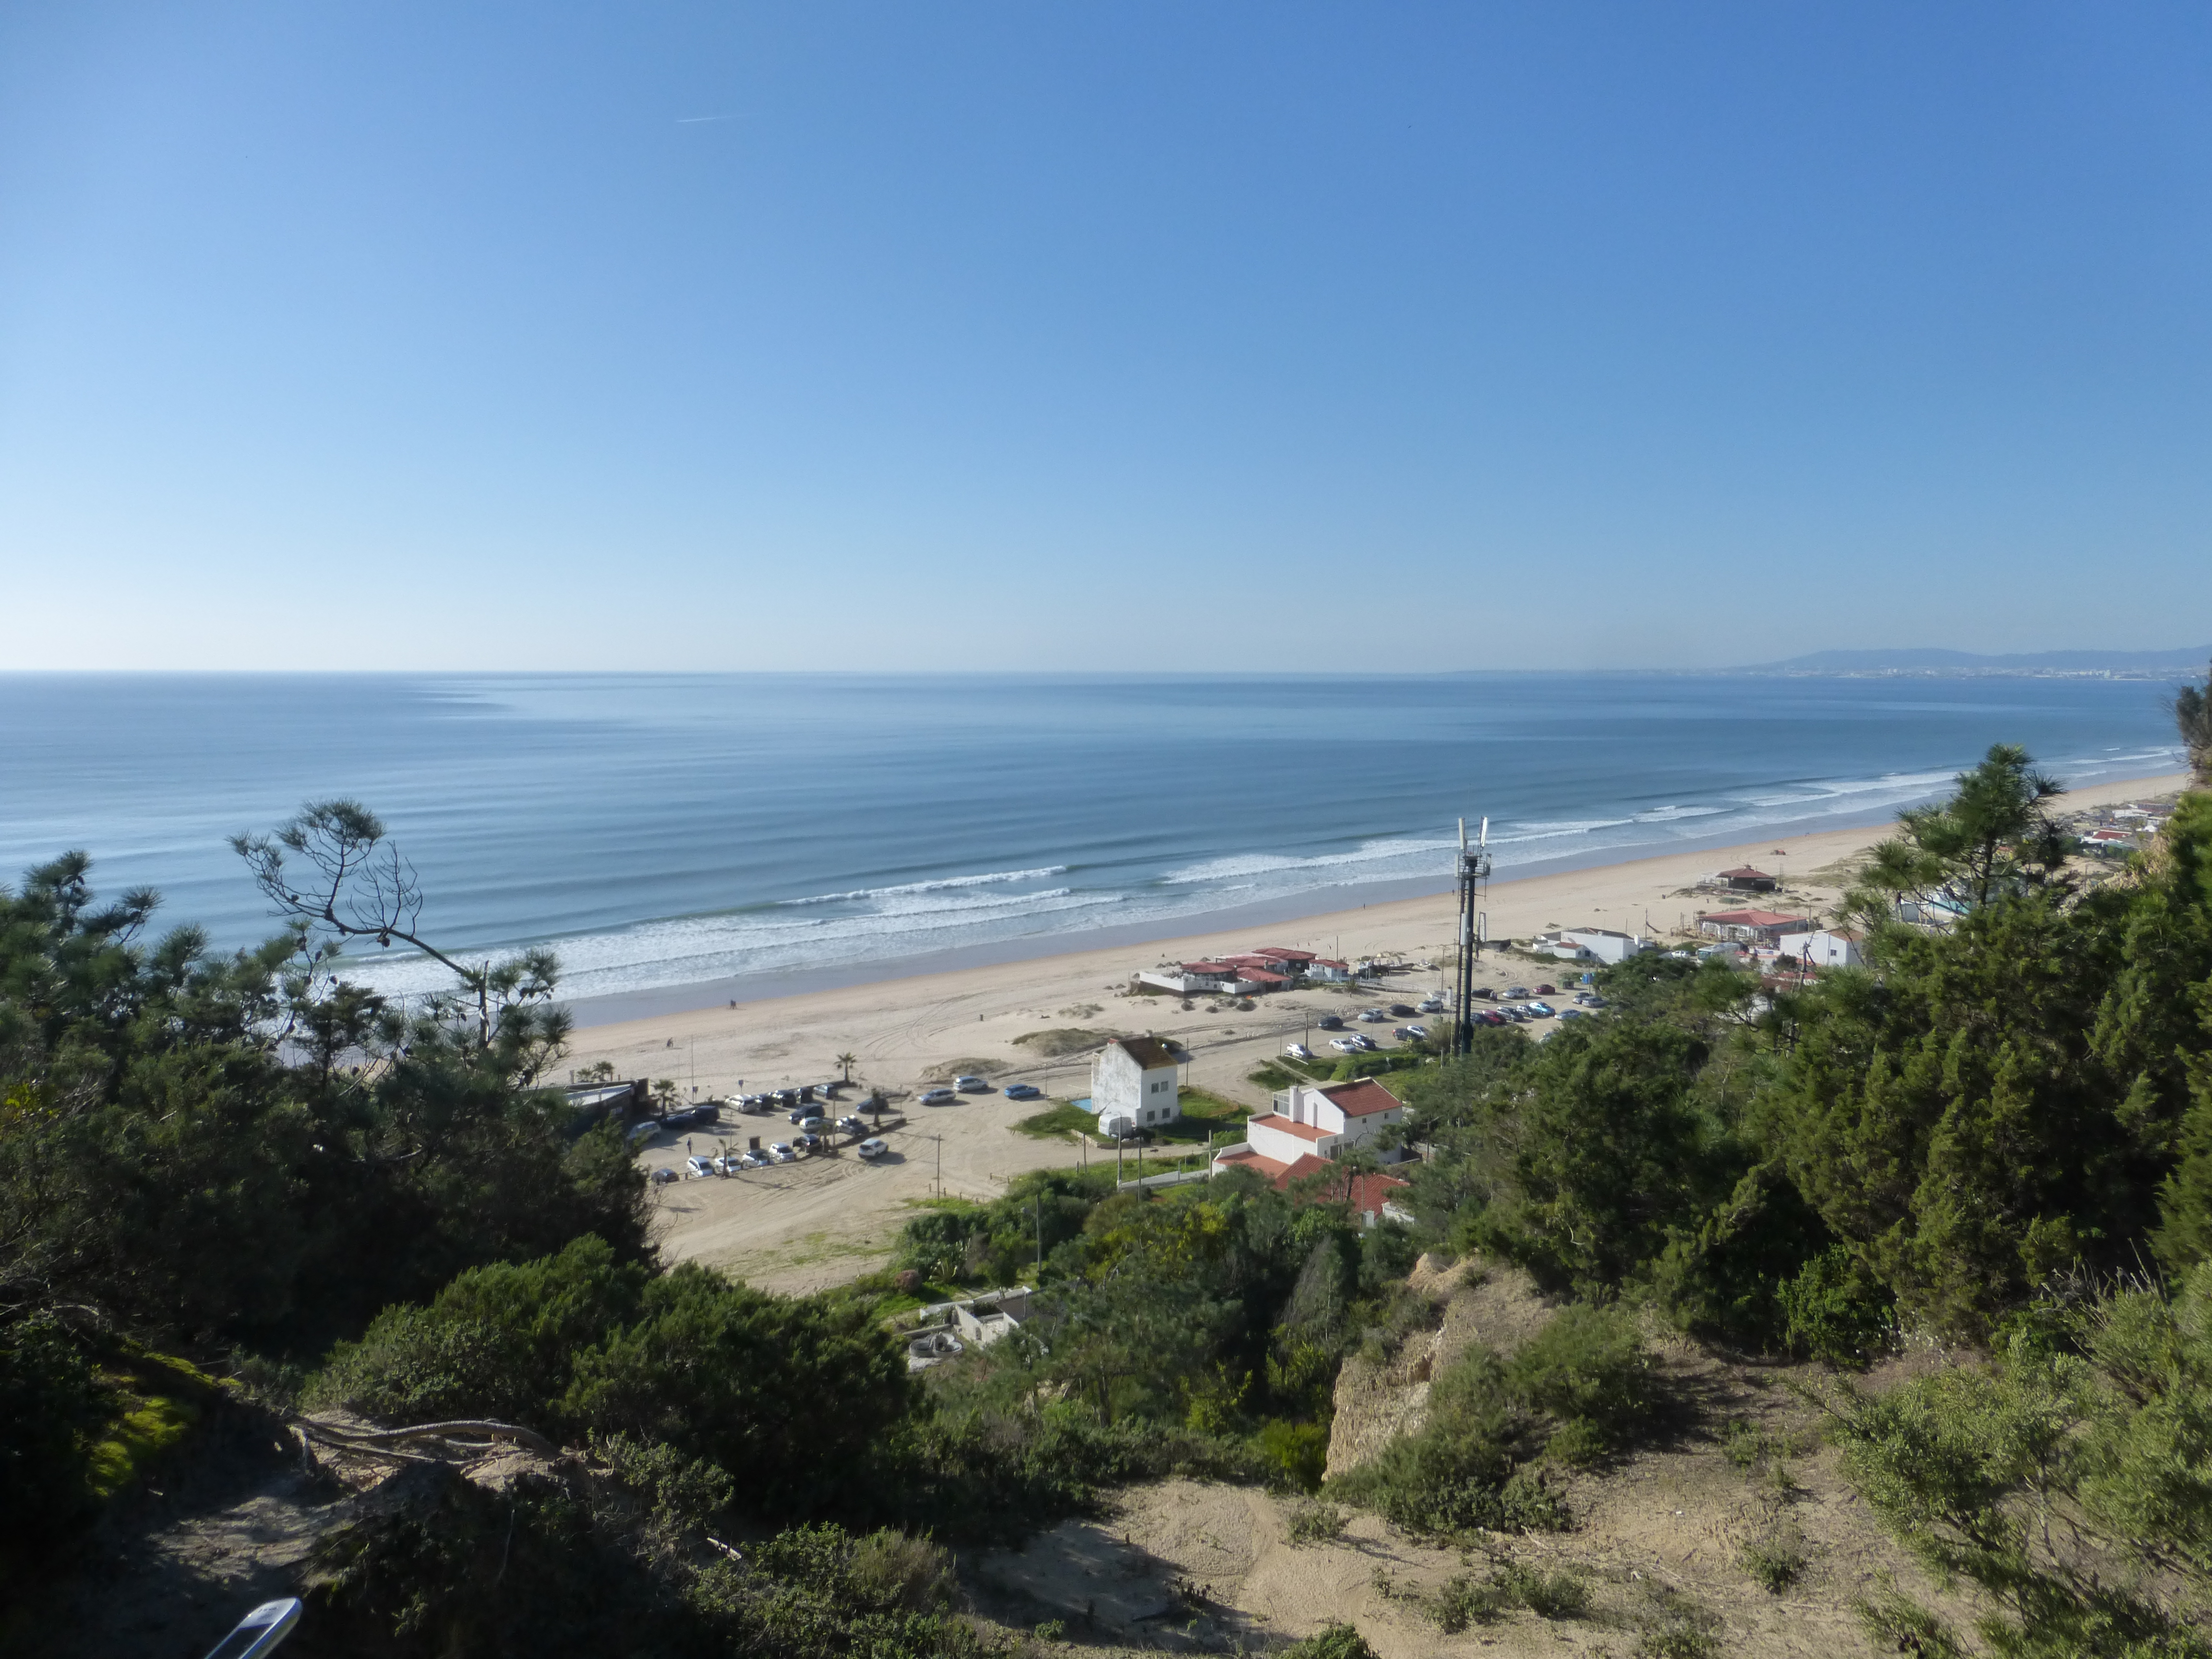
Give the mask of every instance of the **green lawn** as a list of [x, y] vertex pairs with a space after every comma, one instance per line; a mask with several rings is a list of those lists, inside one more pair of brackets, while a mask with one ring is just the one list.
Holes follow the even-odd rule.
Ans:
[[[1153, 1130], [1154, 1139], [1174, 1142], [1205, 1142], [1210, 1131], [1238, 1130], [1251, 1114], [1250, 1109], [1198, 1089], [1183, 1088], [1179, 1095], [1182, 1117]], [[1091, 1114], [1066, 1103], [1057, 1103], [1049, 1109], [1017, 1121], [1012, 1126], [1017, 1132], [1039, 1138], [1060, 1138], [1073, 1133], [1089, 1133], [1096, 1125]]]
[[1094, 1126], [1094, 1119], [1090, 1113], [1066, 1103], [1055, 1103], [1048, 1109], [1017, 1121], [1012, 1127], [1016, 1132], [1038, 1138], [1053, 1139], [1062, 1138], [1071, 1133], [1086, 1132]]

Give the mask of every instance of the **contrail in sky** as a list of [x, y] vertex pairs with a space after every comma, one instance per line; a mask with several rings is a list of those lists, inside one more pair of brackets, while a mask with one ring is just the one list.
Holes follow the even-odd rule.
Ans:
[[684, 125], [724, 122], [744, 118], [742, 113], [731, 113], [689, 118], [676, 118], [676, 124]]

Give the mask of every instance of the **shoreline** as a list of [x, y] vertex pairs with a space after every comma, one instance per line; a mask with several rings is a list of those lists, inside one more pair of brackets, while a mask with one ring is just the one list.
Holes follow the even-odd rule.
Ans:
[[[1441, 988], [1457, 928], [1455, 895], [1432, 890], [1285, 921], [1236, 923], [1218, 933], [1133, 939], [895, 974], [880, 964], [841, 985], [753, 987], [748, 998], [580, 1024], [572, 1034], [566, 1065], [611, 1064], [617, 1077], [667, 1080], [679, 1097], [707, 1101], [850, 1074], [856, 1089], [881, 1091], [906, 1121], [884, 1127], [890, 1149], [879, 1159], [811, 1158], [726, 1180], [687, 1180], [653, 1188], [654, 1240], [669, 1260], [698, 1260], [768, 1291], [803, 1292], [843, 1282], [886, 1261], [914, 1205], [938, 1194], [988, 1200], [1021, 1171], [1078, 1163], [1088, 1146], [1070, 1137], [1014, 1133], [1042, 1107], [1089, 1092], [1091, 1059], [1110, 1035], [1171, 1037], [1185, 1053], [1180, 1084], [1246, 1110], [1267, 1109], [1272, 1085], [1259, 1073], [1289, 1042], [1322, 1042], [1318, 1018], [1395, 998], [1411, 1003]], [[1890, 830], [1888, 819], [1521, 874], [1491, 884], [1485, 900], [1492, 939], [1520, 939], [1560, 924], [1669, 934], [1691, 925], [1692, 912], [1743, 905], [1815, 916], [1835, 903], [1857, 857]], [[1130, 976], [1164, 957], [1188, 959], [1263, 946], [1305, 949], [1348, 959], [1371, 955], [1413, 963], [1389, 988], [1316, 986], [1237, 1002], [1129, 994]], [[783, 1134], [784, 1116], [724, 1113], [720, 1121], [651, 1139], [637, 1154], [641, 1168], [679, 1167], [685, 1154]], [[1498, 951], [1484, 954], [1476, 983], [1497, 988], [1569, 978], [1579, 969]], [[2072, 791], [2059, 805], [2070, 811], [2180, 789], [2186, 777], [2166, 774]], [[1775, 894], [1725, 896], [1698, 888], [1701, 877], [1745, 861], [1784, 878]], [[919, 1091], [966, 1073], [986, 1077], [993, 1090], [921, 1108]], [[1015, 1081], [1035, 1085], [1046, 1099], [1017, 1103], [1001, 1091]]]
[[[1188, 960], [1201, 942], [1237, 930], [1297, 928], [1310, 939], [1313, 925], [1359, 917], [1383, 907], [1448, 897], [1456, 890], [1430, 877], [1311, 889], [1305, 893], [1155, 921], [1016, 938], [874, 960], [738, 975], [563, 1000], [578, 1030], [879, 985], [890, 985], [976, 969], [1043, 963], [1106, 951], [1182, 945]], [[1753, 842], [1727, 836], [1690, 839], [1653, 848], [1598, 848], [1530, 861], [1491, 884], [1493, 896], [1534, 882], [1584, 872], [1622, 872], [1706, 854], [1734, 854], [1748, 863], [1778, 843], [1855, 836], [1875, 837], [1895, 823], [1894, 809], [1878, 816], [1837, 821], [1836, 815], [1776, 823]], [[2187, 774], [2169, 774], [2095, 784], [2066, 793], [2061, 804], [2069, 811], [2185, 787]], [[1344, 902], [1354, 892], [1364, 895], [1356, 904]]]

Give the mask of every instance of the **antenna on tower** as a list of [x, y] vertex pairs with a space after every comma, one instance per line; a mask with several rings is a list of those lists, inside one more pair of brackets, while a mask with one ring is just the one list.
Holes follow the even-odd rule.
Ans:
[[1486, 933], [1486, 916], [1480, 908], [1480, 890], [1487, 881], [1492, 864], [1486, 850], [1488, 823], [1486, 816], [1481, 819], [1477, 841], [1470, 849], [1463, 816], [1459, 821], [1458, 879], [1460, 908], [1457, 987], [1454, 1011], [1454, 1054], [1463, 1057], [1471, 1051], [1474, 1026], [1473, 997], [1474, 969]]

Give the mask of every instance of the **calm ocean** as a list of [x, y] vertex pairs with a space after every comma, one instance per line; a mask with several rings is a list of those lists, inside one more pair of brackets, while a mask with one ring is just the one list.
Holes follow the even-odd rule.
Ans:
[[[1445, 884], [1455, 818], [1490, 816], [1499, 872], [1759, 837], [1774, 826], [1868, 821], [1936, 793], [1994, 741], [2020, 741], [2070, 782], [2145, 775], [2178, 763], [2159, 685], [2083, 679], [1856, 679], [1481, 674], [1419, 678], [684, 676], [0, 676], [0, 872], [12, 873], [68, 848], [90, 850], [101, 888], [160, 887], [168, 921], [198, 921], [223, 945], [254, 939], [272, 926], [223, 838], [275, 824], [307, 799], [350, 794], [383, 815], [429, 894], [425, 930], [464, 947], [554, 941], [572, 994], [586, 998], [744, 976], [841, 970], [987, 946], [1002, 954], [1076, 948], [1082, 932], [1162, 936], [1202, 928], [1206, 912], [1311, 914]], [[424, 983], [407, 961], [380, 959], [373, 976], [396, 989]]]

